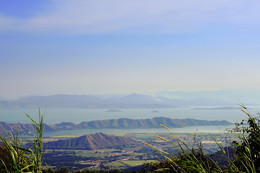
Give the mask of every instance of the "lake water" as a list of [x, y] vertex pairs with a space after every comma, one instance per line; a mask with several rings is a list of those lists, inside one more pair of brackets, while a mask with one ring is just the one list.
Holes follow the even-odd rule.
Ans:
[[[77, 135], [92, 134], [100, 132], [103, 133], [111, 134], [120, 133], [150, 133], [154, 134], [163, 133], [170, 133], [172, 132], [162, 127], [160, 128], [152, 128], [132, 129], [91, 129], [71, 130], [61, 131], [55, 132], [45, 133], [45, 136], [58, 136]], [[235, 127], [234, 125], [230, 125], [226, 126], [194, 126], [182, 128], [169, 128], [175, 133], [225, 133], [227, 129], [231, 129]]]
[[[122, 109], [118, 110], [96, 109], [42, 109], [40, 113], [44, 114], [45, 123], [49, 124], [53, 124], [63, 122], [72, 122], [79, 123], [85, 121], [97, 120], [110, 119], [127, 118], [136, 119], [143, 119], [157, 117], [179, 118], [182, 119], [187, 118], [191, 118], [205, 120], [226, 120], [232, 123], [239, 122], [243, 119], [247, 118], [245, 114], [239, 109], [218, 110], [214, 109], [206, 109], [180, 108], [172, 108], [168, 109]], [[110, 133], [167, 133], [168, 131], [163, 128], [150, 128], [148, 129], [95, 129], [75, 130], [56, 132], [53, 134], [48, 134], [51, 135], [59, 136], [65, 135], [80, 134], [101, 132]], [[38, 115], [38, 109], [28, 109], [6, 110], [1, 109], [0, 112], [0, 121], [12, 123], [31, 123], [29, 119], [26, 117], [25, 113], [29, 114], [33, 118], [37, 121]], [[230, 128], [235, 126], [202, 126], [198, 127], [194, 126], [194, 127], [177, 128], [173, 129], [176, 133], [193, 133], [197, 130], [201, 133], [216, 133], [223, 132], [226, 128]], [[255, 114], [260, 111], [258, 107], [250, 109], [251, 113]]]
[[[156, 117], [181, 118], [180, 119], [186, 118], [190, 118], [206, 120], [226, 120], [232, 122], [239, 122], [243, 119], [247, 118], [245, 114], [239, 109], [221, 110], [205, 110], [189, 108], [170, 108], [168, 109], [122, 109], [118, 110], [96, 109], [42, 109], [40, 113], [44, 114], [45, 123], [49, 124], [53, 124], [63, 122], [72, 122], [79, 123], [85, 121], [99, 120], [108, 119], [129, 118], [134, 119], [144, 119]], [[29, 114], [33, 118], [37, 121], [38, 115], [38, 109], [28, 109], [6, 110], [0, 109], [0, 121], [12, 123], [18, 123], [16, 122], [25, 123], [30, 123], [30, 120], [26, 117], [25, 113]], [[250, 110], [252, 114], [257, 114], [255, 113], [260, 112], [260, 108], [252, 108]]]

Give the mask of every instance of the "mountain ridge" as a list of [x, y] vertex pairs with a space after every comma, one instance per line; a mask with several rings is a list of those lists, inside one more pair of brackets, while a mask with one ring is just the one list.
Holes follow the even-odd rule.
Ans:
[[[149, 119], [139, 119], [121, 118], [117, 119], [99, 120], [82, 122], [78, 124], [71, 122], [62, 122], [57, 124], [51, 125], [45, 124], [45, 131], [48, 132], [58, 131], [65, 130], [88, 129], [101, 129], [112, 128], [117, 129], [150, 128], [154, 128], [161, 127], [161, 124], [170, 127], [174, 128], [178, 128], [190, 126], [203, 126], [207, 125], [209, 126], [224, 125], [228, 125], [233, 124], [225, 120], [219, 121], [220, 120], [210, 121], [206, 120], [188, 119], [174, 119], [162, 117], [156, 117]], [[18, 129], [19, 133], [29, 133], [34, 131], [34, 127], [33, 124], [10, 123], [0, 122], [0, 132], [5, 133], [16, 133]]]
[[125, 136], [119, 136], [109, 135], [102, 133], [97, 133], [95, 134], [89, 134], [78, 137], [61, 140], [48, 142], [44, 143], [44, 145], [46, 149], [74, 149], [91, 150], [105, 148], [109, 147], [118, 146], [129, 145], [135, 143], [136, 141], [134, 138]]
[[0, 109], [8, 109], [31, 108], [45, 107], [52, 108], [103, 108], [107, 109], [126, 108], [171, 108], [180, 107], [203, 106], [236, 106], [241, 103], [237, 100], [241, 100], [249, 105], [260, 105], [260, 90], [256, 90], [250, 89], [246, 90], [240, 89], [224, 89], [226, 90], [206, 91], [191, 91], [187, 92], [181, 91], [164, 91], [145, 94], [136, 94], [136, 93], [125, 95], [77, 95], [59, 94], [47, 96], [32, 96], [20, 98], [15, 100], [9, 101], [0, 100]]

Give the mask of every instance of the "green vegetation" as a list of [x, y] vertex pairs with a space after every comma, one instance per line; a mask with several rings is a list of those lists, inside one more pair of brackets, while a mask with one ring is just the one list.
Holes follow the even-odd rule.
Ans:
[[115, 169], [115, 168], [118, 169], [122, 168], [125, 169], [131, 167], [139, 166], [149, 162], [151, 162], [151, 160], [148, 161], [144, 160], [123, 160], [121, 161], [116, 161], [107, 163], [105, 166], [111, 167]]
[[96, 153], [84, 153], [80, 152], [82, 153], [77, 153], [76, 156], [85, 157], [98, 157]]
[[[35, 122], [30, 116], [26, 114], [33, 124], [35, 128], [35, 133], [28, 135], [32, 136], [30, 140], [25, 140], [19, 136], [19, 131], [15, 135], [12, 133], [0, 136], [1, 143], [0, 148], [0, 172], [7, 173], [18, 173], [29, 172], [33, 173], [52, 172], [61, 173], [69, 171], [64, 163], [69, 163], [73, 166], [77, 164], [81, 167], [82, 171], [77, 171], [78, 173], [83, 172], [121, 172], [117, 170], [106, 171], [101, 169], [122, 169], [137, 168], [131, 170], [138, 172], [190, 172], [198, 173], [203, 172], [207, 173], [210, 172], [214, 173], [221, 172], [242, 172], [255, 173], [260, 172], [260, 119], [252, 116], [245, 106], [241, 104], [241, 109], [247, 116], [248, 119], [236, 124], [236, 128], [231, 131], [236, 137], [230, 145], [225, 146], [219, 141], [221, 135], [214, 137], [215, 145], [219, 147], [220, 151], [215, 154], [206, 154], [203, 142], [198, 142], [196, 146], [190, 147], [190, 139], [188, 145], [181, 137], [188, 138], [183, 134], [174, 134], [167, 126], [161, 125], [173, 133], [174, 140], [168, 140], [169, 134], [163, 134], [157, 135], [158, 140], [163, 142], [149, 144], [151, 141], [152, 134], [120, 134], [120, 136], [133, 136], [147, 141], [145, 144], [160, 152], [165, 159], [157, 162], [152, 158], [145, 154], [145, 149], [137, 145], [122, 149], [118, 148], [86, 151], [82, 150], [72, 151], [71, 150], [59, 151], [50, 150], [45, 153], [48, 163], [57, 163], [61, 162], [57, 156], [61, 156], [64, 162], [58, 167], [59, 171], [54, 171], [47, 166], [43, 167], [43, 130], [44, 126], [43, 121], [43, 117], [39, 111], [39, 123]], [[205, 139], [205, 135], [196, 134], [193, 139]], [[172, 148], [165, 150], [167, 145], [174, 145]], [[91, 170], [82, 170], [88, 166], [92, 166]], [[155, 147], [158, 143], [165, 148]], [[180, 151], [176, 154], [173, 154], [176, 150]], [[91, 157], [91, 162], [87, 159]], [[63, 152], [67, 152], [65, 156]], [[144, 158], [147, 160], [140, 160]], [[140, 165], [145, 164], [145, 166]]]
[[13, 173], [14, 172], [18, 173], [27, 172], [36, 172], [34, 173], [42, 172], [43, 147], [43, 130], [44, 126], [43, 121], [43, 117], [40, 112], [40, 109], [39, 112], [39, 123], [35, 122], [28, 114], [26, 114], [29, 119], [31, 120], [34, 125], [36, 131], [35, 134], [28, 134], [34, 138], [30, 141], [26, 141], [30, 143], [32, 147], [26, 148], [23, 147], [23, 143], [24, 143], [23, 139], [19, 137], [19, 133], [18, 130], [16, 135], [13, 135], [11, 132], [10, 135], [4, 134], [1, 137], [0, 135], [1, 143], [5, 148], [6, 157], [4, 159], [0, 159], [2, 163], [1, 172]]
[[[179, 153], [176, 155], [170, 154], [156, 147], [151, 145], [144, 142], [147, 145], [161, 152], [165, 159], [166, 160], [154, 163], [150, 163], [145, 166], [144, 171], [148, 172], [152, 171], [165, 172], [199, 172], [197, 173], [203, 172], [207, 173], [208, 172], [242, 172], [255, 173], [260, 172], [260, 120], [257, 118], [252, 116], [243, 103], [241, 106], [241, 110], [247, 115], [248, 119], [243, 121], [239, 124], [237, 123], [234, 131], [231, 131], [237, 136], [237, 140], [233, 141], [231, 146], [227, 147], [224, 147], [219, 143], [215, 140], [216, 144], [218, 145], [221, 150], [220, 155], [216, 156], [204, 153], [203, 150], [203, 146], [200, 142], [197, 148], [191, 148], [186, 144], [180, 140], [177, 142], [179, 149]], [[160, 136], [156, 136], [165, 141], [170, 142], [169, 140]], [[219, 164], [221, 160], [223, 163], [223, 159], [225, 164]], [[167, 127], [162, 125], [164, 127], [169, 130], [171, 130]]]
[[[236, 147], [236, 151], [237, 159], [235, 160], [235, 164], [238, 169], [245, 172], [260, 172], [260, 128], [259, 123], [260, 125], [260, 119], [254, 118], [250, 113], [245, 106], [246, 105], [242, 105], [242, 111], [248, 116], [248, 120], [243, 120], [240, 124], [236, 124], [236, 129], [239, 133], [240, 132], [237, 136], [242, 142], [237, 141], [233, 141], [233, 145]], [[243, 126], [244, 123], [246, 123], [246, 126]]]
[[[137, 160], [125, 160], [127, 161], [122, 161], [122, 163], [123, 163], [130, 166], [130, 167], [142, 165], [148, 162], [148, 161], [140, 160], [135, 161]], [[150, 160], [149, 160], [150, 163], [152, 161]]]

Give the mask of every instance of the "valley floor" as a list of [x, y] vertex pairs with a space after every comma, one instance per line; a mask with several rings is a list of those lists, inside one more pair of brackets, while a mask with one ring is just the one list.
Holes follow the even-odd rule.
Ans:
[[[143, 144], [142, 141], [157, 147], [172, 154], [175, 154], [179, 152], [179, 148], [177, 145], [177, 141], [181, 141], [186, 143], [190, 147], [196, 147], [199, 143], [203, 144], [203, 150], [207, 153], [213, 153], [219, 150], [215, 140], [225, 146], [233, 140], [234, 136], [227, 135], [222, 133], [216, 134], [209, 133], [192, 134], [188, 133], [184, 134], [170, 134], [166, 133], [160, 134], [139, 134], [114, 134], [112, 135], [125, 136], [129, 136], [134, 137], [137, 141], [137, 143], [132, 145], [116, 146], [104, 149], [86, 150], [72, 150], [74, 149], [66, 150], [46, 150], [44, 157], [47, 164], [55, 169], [59, 169], [65, 167], [72, 171], [79, 170], [89, 169], [94, 170], [103, 169], [107, 170], [118, 169], [123, 170], [127, 169], [131, 169], [131, 167], [139, 166], [149, 162], [154, 162], [159, 160], [163, 158], [159, 152], [155, 150], [150, 147]], [[45, 141], [50, 141], [62, 139], [67, 139], [73, 136], [60, 136], [58, 137], [54, 137], [46, 138]], [[159, 135], [165, 138], [169, 139], [170, 142], [166, 142], [155, 136]]]

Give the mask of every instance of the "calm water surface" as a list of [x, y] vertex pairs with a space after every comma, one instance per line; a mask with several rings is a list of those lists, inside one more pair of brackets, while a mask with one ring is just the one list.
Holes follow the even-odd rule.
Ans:
[[[226, 120], [232, 123], [236, 122], [240, 122], [241, 120], [246, 118], [245, 114], [240, 111], [240, 109], [222, 110], [199, 110], [191, 108], [173, 108], [169, 109], [122, 109], [118, 110], [96, 109], [42, 109], [40, 113], [44, 114], [45, 119], [45, 123], [49, 124], [53, 124], [63, 122], [72, 122], [79, 123], [85, 121], [122, 118], [143, 119], [156, 117], [160, 117], [179, 118], [181, 119], [186, 118], [190, 118], [206, 120]], [[46, 136], [58, 136], [78, 134], [95, 133], [99, 132], [108, 133], [166, 133], [170, 132], [163, 128], [148, 128], [146, 129], [93, 129], [75, 130], [63, 131], [51, 133], [46, 133]], [[0, 121], [12, 123], [31, 123], [24, 113], [26, 113], [36, 120], [37, 120], [38, 116], [38, 109], [19, 109], [17, 110], [0, 110]], [[196, 131], [199, 133], [221, 133], [225, 131], [225, 129], [235, 127], [232, 125], [230, 126], [197, 126], [181, 128], [172, 128], [173, 131], [177, 133], [195, 133]], [[258, 108], [250, 109], [251, 113], [255, 114], [260, 111], [259, 107]]]
[[[206, 120], [226, 120], [232, 122], [238, 122], [247, 117], [239, 109], [229, 110], [198, 110], [190, 108], [171, 108], [169, 109], [122, 109], [114, 111], [109, 111], [106, 109], [42, 109], [41, 111], [45, 118], [45, 122], [48, 124], [53, 124], [63, 122], [72, 122], [79, 123], [85, 121], [97, 120], [110, 119], [124, 118], [139, 119], [143, 119], [157, 117], [181, 118], [190, 118]], [[18, 123], [16, 122], [25, 123], [30, 123], [29, 119], [26, 117], [25, 113], [29, 114], [32, 117], [37, 120], [38, 116], [38, 109], [20, 109], [16, 110], [0, 110], [0, 121], [12, 123]], [[255, 108], [250, 110], [254, 114], [260, 112], [260, 108]]]
[[[77, 135], [92, 134], [100, 132], [103, 133], [113, 134], [116, 133], [150, 133], [154, 134], [159, 133], [172, 133], [169, 131], [162, 127], [163, 128], [153, 128], [133, 129], [91, 129], [71, 130], [55, 132], [45, 133], [45, 136], [58, 136]], [[224, 133], [227, 129], [231, 129], [234, 128], [234, 125], [231, 125], [227, 126], [196, 126], [181, 128], [169, 128], [175, 133]]]

